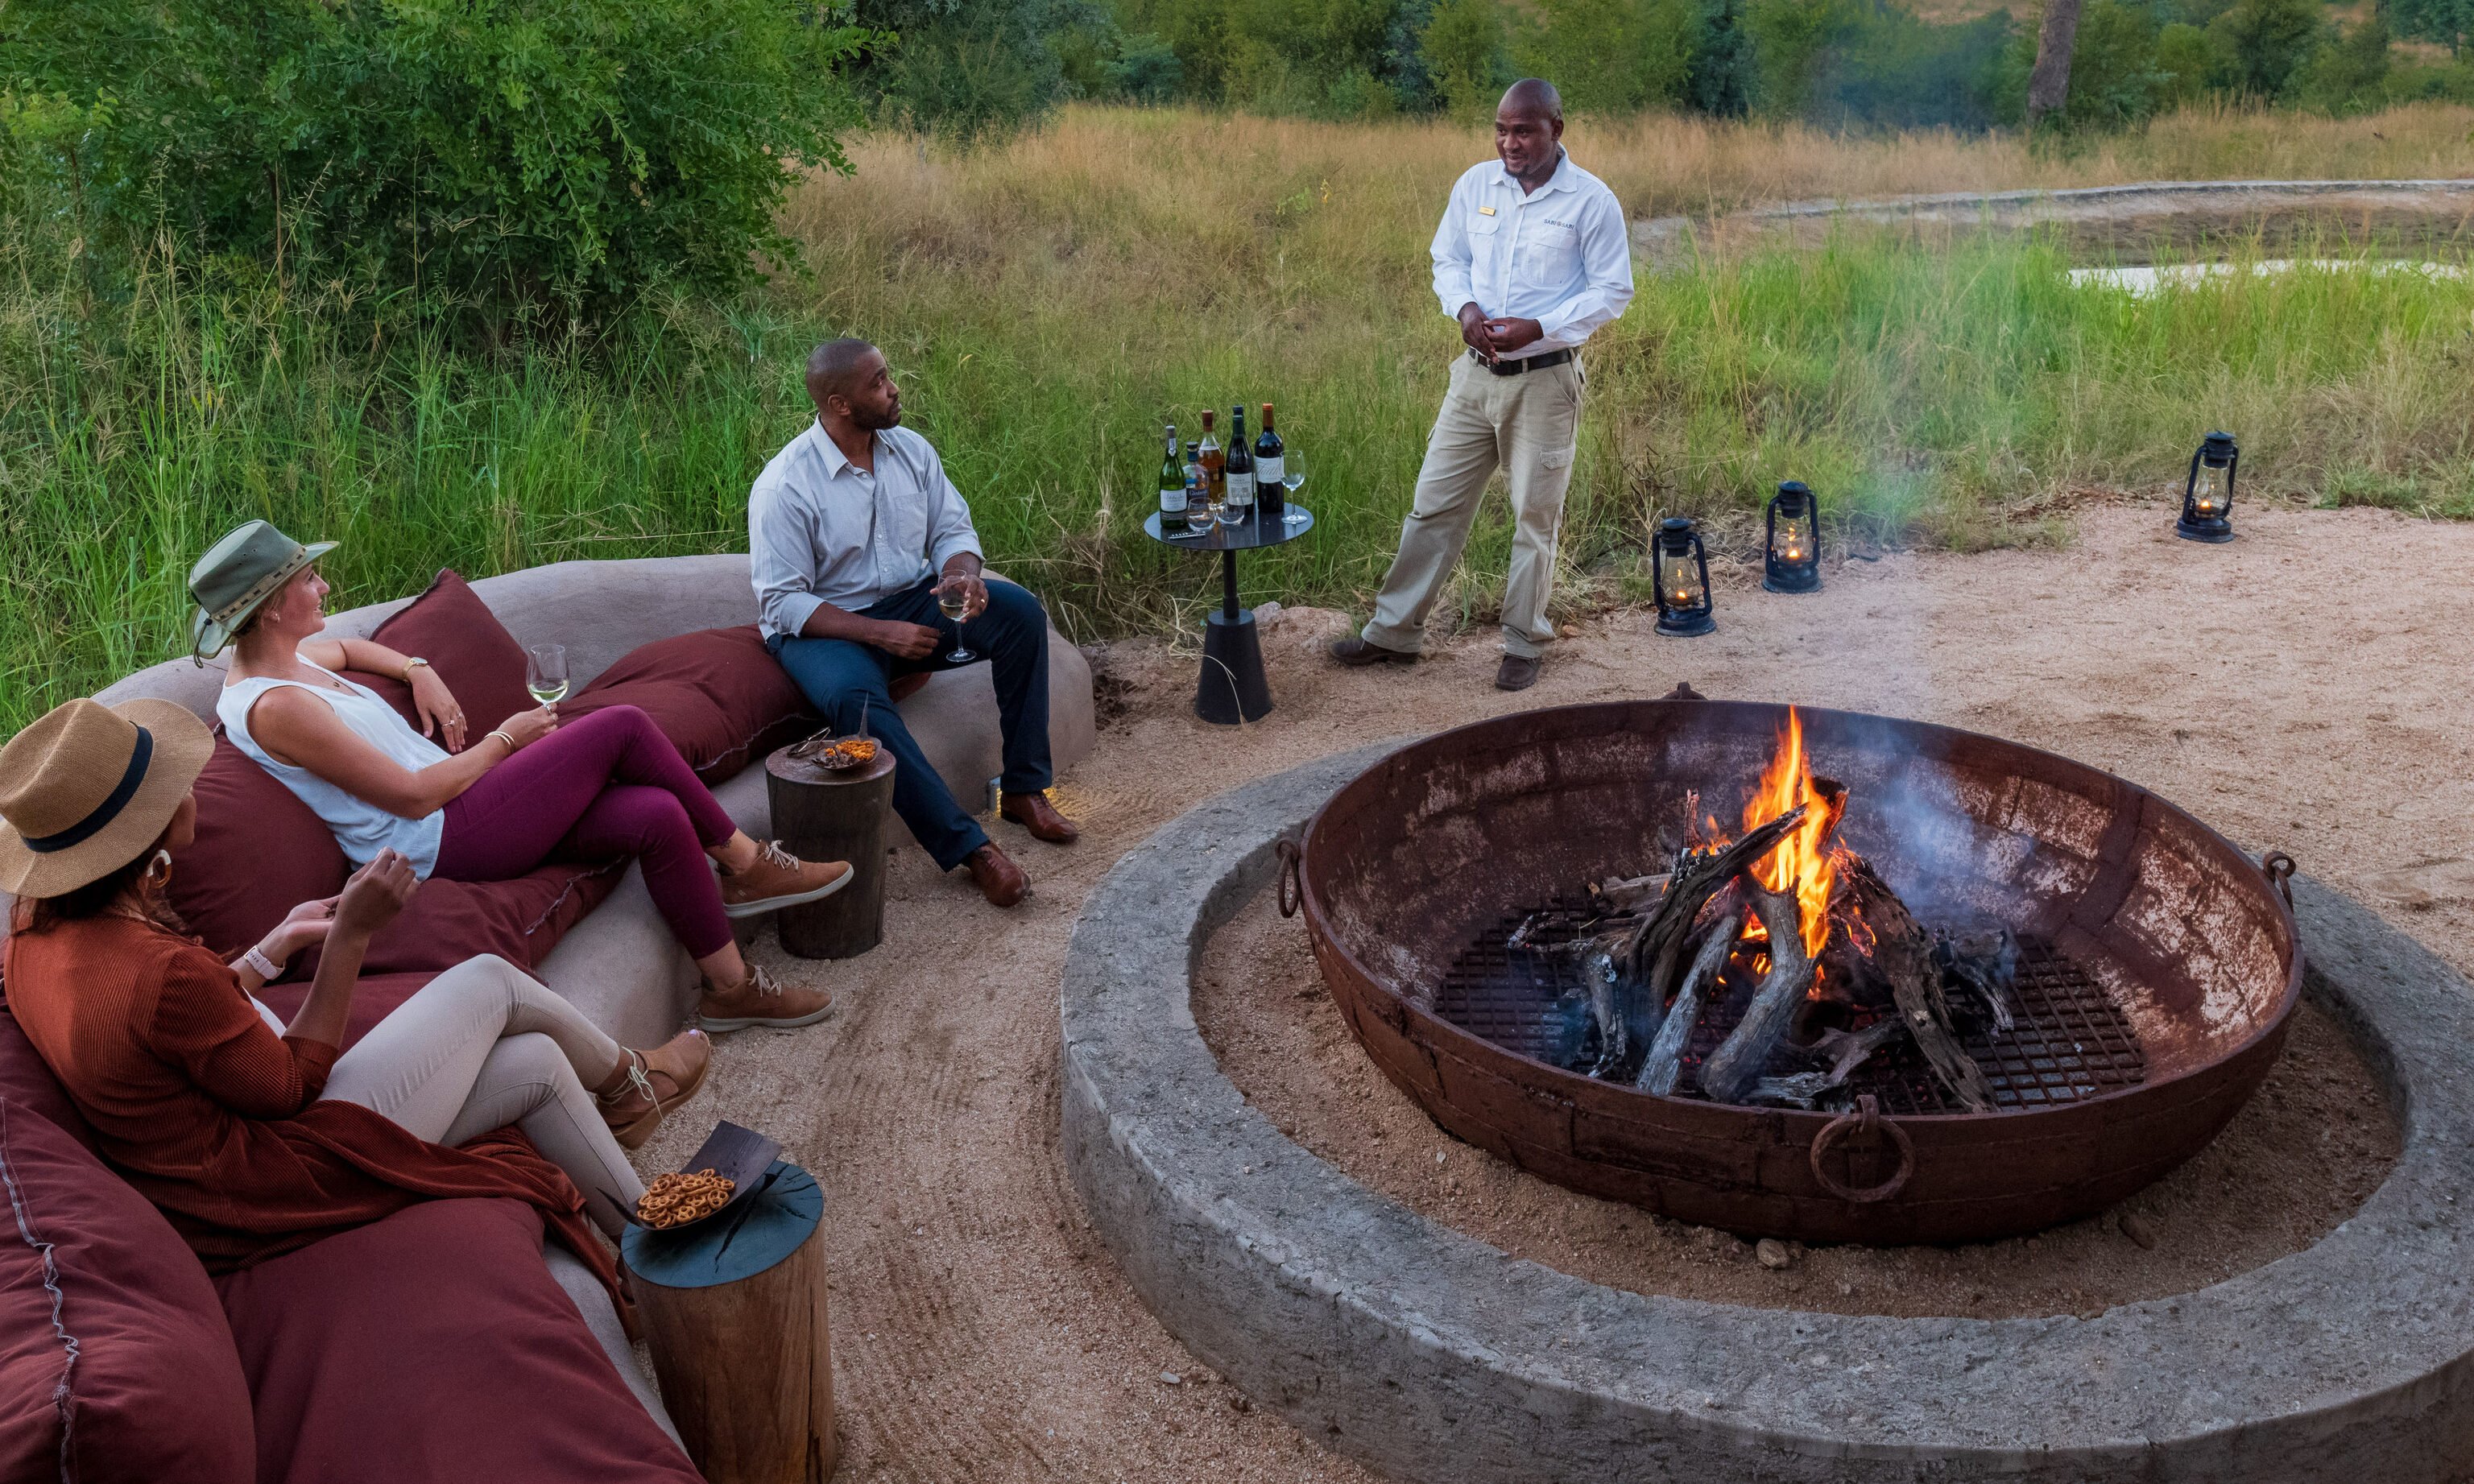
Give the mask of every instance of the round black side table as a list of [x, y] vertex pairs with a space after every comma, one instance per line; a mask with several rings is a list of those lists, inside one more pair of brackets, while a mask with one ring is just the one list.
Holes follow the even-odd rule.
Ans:
[[1203, 656], [1194, 709], [1200, 718], [1225, 726], [1256, 719], [1273, 710], [1253, 613], [1238, 605], [1237, 552], [1279, 546], [1305, 534], [1315, 523], [1311, 512], [1292, 501], [1285, 503], [1285, 512], [1304, 518], [1293, 523], [1275, 518], [1266, 523], [1258, 508], [1243, 522], [1233, 524], [1215, 523], [1209, 530], [1196, 534], [1164, 534], [1158, 512], [1148, 516], [1144, 527], [1150, 537], [1176, 549], [1221, 553], [1225, 599], [1220, 610], [1206, 617]]

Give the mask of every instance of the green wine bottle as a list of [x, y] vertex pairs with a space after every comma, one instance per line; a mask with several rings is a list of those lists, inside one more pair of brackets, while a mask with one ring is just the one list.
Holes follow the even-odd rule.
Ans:
[[1165, 425], [1165, 456], [1159, 474], [1158, 495], [1160, 530], [1164, 537], [1181, 533], [1186, 520], [1187, 489], [1186, 470], [1181, 460], [1175, 424]]

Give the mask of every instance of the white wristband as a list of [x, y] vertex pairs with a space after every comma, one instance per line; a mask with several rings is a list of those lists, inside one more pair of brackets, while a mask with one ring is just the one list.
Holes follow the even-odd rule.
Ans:
[[273, 961], [256, 946], [251, 946], [242, 957], [242, 963], [259, 973], [263, 981], [271, 983], [279, 977], [281, 971], [281, 966]]

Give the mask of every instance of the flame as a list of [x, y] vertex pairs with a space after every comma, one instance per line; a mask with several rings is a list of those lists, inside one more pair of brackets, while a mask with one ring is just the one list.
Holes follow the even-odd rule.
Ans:
[[[1802, 736], [1800, 718], [1791, 707], [1778, 748], [1743, 810], [1743, 826], [1748, 832], [1802, 805], [1808, 810], [1797, 829], [1752, 867], [1752, 873], [1765, 888], [1778, 893], [1792, 889], [1798, 902], [1803, 939], [1807, 955], [1817, 959], [1829, 937], [1828, 903], [1836, 873], [1827, 842], [1844, 804], [1844, 794], [1829, 799], [1816, 791]], [[1756, 920], [1743, 937], [1750, 940], [1764, 937]]]

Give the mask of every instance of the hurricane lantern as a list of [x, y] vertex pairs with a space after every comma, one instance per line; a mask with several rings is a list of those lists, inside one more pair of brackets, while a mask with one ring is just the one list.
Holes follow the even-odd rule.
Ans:
[[1706, 634], [1714, 628], [1706, 554], [1702, 540], [1689, 519], [1671, 518], [1662, 522], [1654, 540], [1658, 614], [1657, 632], [1669, 637], [1686, 637]]
[[1763, 587], [1779, 593], [1808, 593], [1820, 588], [1817, 500], [1808, 487], [1800, 481], [1783, 481], [1767, 507], [1767, 527]]
[[2209, 543], [2223, 543], [2235, 539], [2230, 521], [2239, 453], [2235, 438], [2221, 430], [2209, 432], [2192, 459], [2183, 506], [2175, 530], [2184, 539]]

